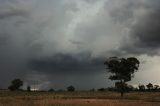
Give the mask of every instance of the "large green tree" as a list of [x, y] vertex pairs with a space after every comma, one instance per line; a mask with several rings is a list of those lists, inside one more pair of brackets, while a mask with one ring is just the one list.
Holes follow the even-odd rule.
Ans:
[[139, 66], [140, 63], [138, 59], [134, 57], [124, 58], [112, 57], [108, 59], [107, 59], [104, 64], [107, 66], [107, 71], [111, 73], [111, 76], [109, 78], [110, 80], [114, 80], [118, 81], [115, 83], [118, 84], [120, 89], [121, 95], [122, 96], [123, 96], [125, 89], [126, 82], [131, 81], [131, 78], [134, 77], [134, 72], [136, 72], [138, 70]]

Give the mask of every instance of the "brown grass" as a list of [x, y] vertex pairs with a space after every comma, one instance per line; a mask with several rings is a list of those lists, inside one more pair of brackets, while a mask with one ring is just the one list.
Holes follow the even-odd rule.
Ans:
[[25, 92], [8, 92], [4, 93], [0, 93], [0, 106], [160, 106], [160, 93], [148, 93], [150, 92], [142, 93], [137, 93], [139, 92], [133, 93], [129, 93], [125, 94], [124, 98], [121, 98], [119, 94], [120, 93], [110, 92], [75, 92], [71, 93], [65, 92], [57, 93], [39, 92], [33, 92], [29, 93]]

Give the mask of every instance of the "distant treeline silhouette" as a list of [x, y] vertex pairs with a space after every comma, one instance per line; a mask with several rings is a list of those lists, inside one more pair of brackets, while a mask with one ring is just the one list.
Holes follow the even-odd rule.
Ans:
[[[110, 80], [114, 80], [115, 82], [115, 87], [101, 88], [97, 89], [97, 90], [93, 88], [94, 89], [88, 90], [92, 92], [97, 91], [113, 91], [120, 92], [122, 97], [125, 92], [136, 91], [140, 91], [147, 92], [145, 91], [152, 92], [160, 92], [160, 86], [158, 85], [154, 85], [151, 83], [146, 84], [148, 85], [139, 84], [136, 88], [131, 85], [128, 85], [127, 82], [132, 80], [131, 79], [134, 77], [134, 73], [138, 71], [140, 63], [140, 62], [137, 58], [133, 57], [126, 58], [110, 57], [104, 63], [105, 67], [106, 65], [107, 72], [111, 73], [109, 77]], [[27, 92], [34, 91], [39, 91], [41, 90], [36, 90], [29, 85], [27, 86], [26, 90], [21, 89], [22, 85], [23, 87], [23, 82], [22, 80], [17, 78], [11, 81], [11, 85], [7, 88], [11, 91], [29, 91]], [[52, 88], [47, 91], [51, 92], [60, 92], [65, 91], [72, 92], [76, 91], [75, 87], [72, 85], [69, 86], [65, 89], [67, 90], [61, 90], [63, 89], [56, 90]], [[43, 91], [45, 91], [44, 89]]]
[[[131, 85], [125, 85], [124, 90], [124, 92], [136, 91], [149, 92], [160, 92], [160, 86], [158, 85], [154, 85], [151, 83], [150, 83], [146, 85], [140, 84], [139, 83], [138, 87], [134, 87]], [[119, 93], [120, 89], [119, 87], [115, 85], [115, 87], [101, 88], [97, 89], [97, 91], [118, 91]]]
[[[133, 87], [132, 85], [125, 84], [123, 89], [125, 93], [126, 92], [136, 91], [147, 92], [160, 92], [160, 87], [159, 85], [155, 85], [151, 83], [146, 84], [148, 85], [139, 84], [137, 87]], [[26, 89], [22, 89], [19, 87], [23, 86], [23, 81], [20, 79], [17, 78], [11, 81], [11, 85], [7, 88], [11, 91], [27, 91], [29, 92], [34, 91], [36, 90], [32, 90], [31, 86], [27, 86], [27, 88]], [[110, 91], [121, 92], [121, 87], [120, 89], [119, 84], [115, 83], [115, 86], [113, 87], [103, 88], [95, 89], [93, 88], [87, 91], [93, 92], [98, 91], [104, 92], [105, 91]], [[61, 92], [65, 91], [72, 92], [76, 91], [75, 87], [72, 85], [69, 86], [65, 89], [67, 90], [60, 89], [56, 90], [52, 88], [48, 90], [37, 90], [35, 91], [47, 92], [45, 91], [52, 92]]]
[[[35, 86], [33, 89], [32, 87], [28, 85], [26, 89], [26, 90], [20, 88], [23, 86], [23, 81], [21, 79], [17, 78], [11, 81], [11, 85], [7, 88], [11, 91], [29, 91], [27, 92], [34, 91], [46, 91], [44, 90], [35, 90]], [[66, 88], [66, 92], [67, 91], [70, 92], [74, 92], [75, 91], [75, 87], [71, 85]], [[60, 90], [55, 90], [52, 88], [47, 91], [51, 92], [58, 91], [58, 92], [65, 91], [65, 90], [59, 89]]]

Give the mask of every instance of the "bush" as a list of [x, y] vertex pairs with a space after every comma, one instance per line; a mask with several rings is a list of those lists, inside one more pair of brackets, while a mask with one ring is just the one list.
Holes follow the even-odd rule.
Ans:
[[50, 92], [54, 92], [55, 90], [51, 88], [52, 89], [47, 90]]
[[69, 86], [68, 88], [67, 86], [67, 91], [73, 92], [74, 90], [75, 92], [75, 87], [73, 86]]
[[27, 86], [27, 91], [30, 92], [31, 91], [31, 87], [29, 86]]

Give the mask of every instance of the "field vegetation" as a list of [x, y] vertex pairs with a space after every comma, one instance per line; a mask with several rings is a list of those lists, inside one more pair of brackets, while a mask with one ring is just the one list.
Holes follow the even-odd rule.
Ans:
[[160, 106], [160, 92], [133, 92], [127, 93], [123, 96], [125, 97], [121, 97], [119, 93], [115, 92], [97, 92], [99, 91], [93, 92], [86, 91], [66, 92], [67, 91], [59, 92], [31, 92], [17, 91], [13, 92], [5, 91], [0, 91], [0, 106]]

